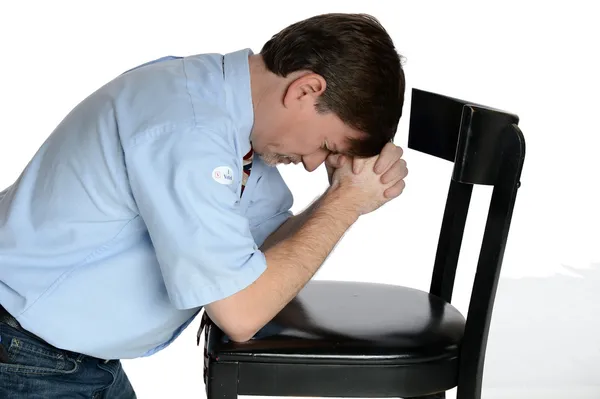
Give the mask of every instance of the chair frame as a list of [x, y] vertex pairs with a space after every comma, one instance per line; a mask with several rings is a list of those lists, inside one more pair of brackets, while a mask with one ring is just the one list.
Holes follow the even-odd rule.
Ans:
[[[451, 303], [456, 271], [468, 212], [474, 185], [494, 186], [492, 193], [462, 340], [456, 367], [458, 371], [456, 378], [457, 399], [480, 399], [487, 341], [497, 287], [525, 156], [525, 139], [518, 125], [519, 117], [507, 112], [446, 96], [413, 88], [409, 131], [408, 148], [434, 156], [454, 163], [446, 204], [441, 226], [429, 293]], [[238, 395], [311, 396], [338, 396], [381, 397], [398, 396], [398, 392], [370, 389], [379, 381], [396, 378], [410, 379], [410, 367], [396, 367], [384, 364], [359, 367], [347, 364], [336, 364], [337, 371], [345, 376], [349, 384], [344, 389], [334, 386], [320, 385], [312, 388], [303, 386], [319, 373], [326, 371], [332, 364], [302, 364], [260, 363], [221, 359], [217, 350], [222, 332], [210, 321], [205, 331], [205, 382], [209, 399], [232, 399]], [[445, 393], [425, 395], [418, 398], [445, 398]], [[293, 381], [287, 388], [281, 381]]]
[[[455, 277], [472, 191], [474, 185], [492, 185], [493, 189], [469, 306], [463, 342], [461, 347], [457, 398], [480, 398], [486, 348], [495, 297], [514, 207], [525, 156], [525, 139], [518, 126], [519, 118], [515, 115], [462, 100], [450, 99], [462, 105], [462, 113], [455, 155], [452, 160], [444, 153], [436, 154], [434, 148], [409, 141], [409, 147], [453, 161], [455, 165], [450, 185], [438, 243], [431, 284], [429, 292], [451, 303]], [[413, 100], [425, 101], [433, 96], [444, 97], [413, 88]], [[416, 137], [416, 129], [411, 126], [411, 137]], [[413, 120], [415, 125], [420, 122]]]

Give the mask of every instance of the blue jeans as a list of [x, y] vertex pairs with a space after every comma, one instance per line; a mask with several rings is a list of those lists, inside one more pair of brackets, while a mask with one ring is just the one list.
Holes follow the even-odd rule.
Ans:
[[33, 335], [0, 322], [0, 352], [0, 399], [51, 399], [56, 398], [121, 399], [134, 399], [136, 396], [119, 360], [106, 361], [76, 353], [58, 349], [41, 340]]

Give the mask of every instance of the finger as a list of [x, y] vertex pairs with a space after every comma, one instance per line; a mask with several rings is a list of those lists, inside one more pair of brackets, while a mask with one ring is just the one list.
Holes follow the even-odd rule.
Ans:
[[381, 183], [386, 184], [398, 179], [402, 179], [406, 177], [408, 173], [407, 165], [405, 160], [399, 158], [381, 177]]
[[339, 162], [339, 154], [329, 154], [326, 159], [326, 163], [330, 166], [334, 168], [338, 168]]
[[376, 162], [374, 167], [374, 171], [376, 174], [380, 174], [388, 170], [396, 161], [402, 157], [403, 151], [401, 147], [397, 146], [390, 142], [385, 145], [380, 154]]
[[379, 174], [386, 170], [390, 165], [392, 161], [393, 153], [393, 147], [396, 147], [391, 143], [387, 143], [383, 148], [380, 153], [375, 163], [374, 168], [375, 173]]
[[353, 169], [353, 173], [357, 174], [361, 173], [364, 168], [366, 161], [364, 158], [354, 157], [353, 158], [353, 163], [352, 165]]
[[405, 183], [404, 180], [399, 180], [395, 185], [389, 188], [384, 191], [384, 197], [388, 199], [392, 199], [399, 196], [403, 191], [405, 187]]
[[331, 163], [326, 162], [325, 164], [326, 170], [328, 174], [329, 175], [333, 174], [336, 169], [335, 167], [330, 164]]
[[336, 162], [335, 167], [337, 168], [341, 168], [345, 165], [348, 160], [346, 156], [342, 154], [336, 154], [336, 159], [335, 157]]

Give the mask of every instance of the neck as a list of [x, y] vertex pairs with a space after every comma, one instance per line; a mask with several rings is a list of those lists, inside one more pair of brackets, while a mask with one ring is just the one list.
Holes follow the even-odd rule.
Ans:
[[251, 84], [251, 92], [254, 115], [254, 124], [251, 136], [251, 141], [257, 135], [261, 135], [262, 127], [264, 123], [262, 116], [267, 109], [271, 117], [268, 119], [273, 120], [274, 109], [276, 104], [272, 103], [279, 97], [277, 93], [283, 90], [282, 86], [283, 78], [279, 77], [267, 69], [262, 57], [260, 54], [250, 56], [249, 61]]
[[251, 55], [249, 59], [249, 65], [251, 81], [251, 90], [252, 100], [253, 106], [255, 110], [259, 107], [262, 101], [266, 96], [267, 88], [265, 82], [268, 71], [264, 63], [261, 55]]

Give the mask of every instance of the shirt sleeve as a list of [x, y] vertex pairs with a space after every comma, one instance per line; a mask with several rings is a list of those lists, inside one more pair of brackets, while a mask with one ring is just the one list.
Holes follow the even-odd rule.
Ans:
[[229, 296], [245, 288], [257, 279], [267, 269], [264, 255], [258, 248], [252, 234], [247, 218], [239, 212], [239, 191], [242, 168], [241, 161], [235, 152], [233, 144], [225, 135], [198, 127], [184, 129], [145, 135], [126, 150], [125, 157], [131, 189], [141, 217], [145, 222], [158, 260], [169, 297], [175, 307], [181, 309], [198, 307]]

